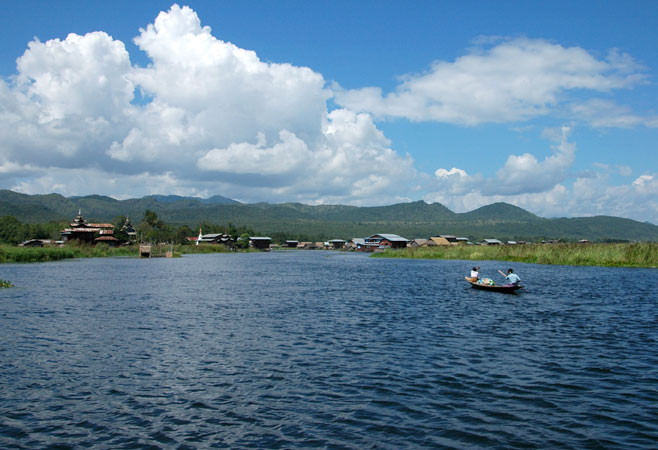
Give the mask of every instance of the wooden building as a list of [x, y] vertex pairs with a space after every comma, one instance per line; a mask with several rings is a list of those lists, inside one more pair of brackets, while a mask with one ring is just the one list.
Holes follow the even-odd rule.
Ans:
[[344, 248], [347, 242], [347, 241], [340, 239], [331, 239], [333, 240], [329, 240], [328, 243], [333, 249], [340, 249]]
[[44, 247], [45, 243], [50, 243], [50, 240], [38, 239], [31, 239], [18, 244], [19, 247]]
[[438, 237], [431, 237], [430, 240], [431, 241], [437, 246], [449, 246], [453, 245], [449, 240], [444, 237], [440, 236], [436, 236]]
[[365, 238], [365, 245], [371, 244], [370, 245], [376, 244], [378, 248], [406, 248], [407, 244], [409, 240], [400, 236], [393, 234], [376, 234]]
[[437, 245], [435, 242], [430, 239], [413, 239], [415, 240], [411, 240], [408, 244], [408, 247], [416, 248], [423, 247], [423, 248], [428, 247], [432, 247]]
[[232, 238], [229, 234], [225, 233], [214, 233], [212, 234], [203, 234], [199, 240], [197, 237], [198, 244], [220, 244], [224, 245], [228, 247], [234, 247], [234, 242]]
[[113, 235], [114, 224], [108, 223], [87, 223], [80, 210], [70, 227], [61, 231], [62, 238], [65, 243], [69, 243], [75, 241], [83, 243], [94, 244], [101, 242], [111, 245], [115, 245], [119, 242]]
[[264, 250], [268, 250], [270, 249], [271, 239], [270, 237], [251, 237], [249, 238], [250, 242], [250, 246], [254, 248]]

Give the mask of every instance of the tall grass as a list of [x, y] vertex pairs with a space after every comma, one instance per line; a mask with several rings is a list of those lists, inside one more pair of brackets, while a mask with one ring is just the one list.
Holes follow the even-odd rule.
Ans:
[[76, 253], [73, 248], [55, 247], [43, 247], [25, 248], [2, 245], [0, 248], [0, 263], [24, 263], [39, 262], [56, 261], [64, 259], [76, 257]]
[[27, 263], [57, 261], [65, 259], [92, 257], [123, 256], [137, 256], [137, 249], [133, 247], [119, 247], [115, 248], [100, 244], [96, 246], [77, 246], [55, 247], [16, 247], [4, 245], [0, 246], [0, 263]]
[[494, 260], [543, 264], [621, 267], [635, 267], [658, 268], [658, 243], [651, 243], [630, 243], [612, 244], [606, 243], [574, 244], [537, 244], [506, 246], [442, 246], [422, 248], [409, 248], [398, 250], [389, 250], [372, 255], [376, 257], [431, 259], [486, 260]]
[[231, 252], [230, 247], [225, 246], [221, 244], [202, 244], [200, 245], [177, 245], [175, 248], [175, 252], [179, 252], [182, 254], [199, 254], [220, 253], [224, 253]]
[[[104, 244], [99, 244], [94, 246], [86, 245], [69, 245], [62, 247], [18, 247], [6, 245], [0, 245], [0, 263], [27, 263], [57, 261], [65, 259], [100, 257], [138, 257], [139, 247], [135, 245], [120, 247], [111, 247]], [[217, 253], [224, 253], [232, 251], [228, 247], [221, 245], [174, 245], [173, 250], [173, 256], [178, 257], [184, 254]], [[153, 245], [152, 250], [152, 257], [164, 256], [173, 247], [169, 245]]]

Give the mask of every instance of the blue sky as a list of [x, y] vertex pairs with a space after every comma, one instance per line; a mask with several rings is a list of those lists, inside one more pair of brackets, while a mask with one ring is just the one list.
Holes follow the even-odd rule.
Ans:
[[658, 66], [658, 2], [484, 2], [269, 2], [165, 2], [26, 1], [10, 5], [0, 21], [0, 187], [32, 194], [58, 192], [67, 195], [105, 194], [122, 199], [154, 193], [206, 196], [219, 194], [247, 202], [261, 201], [377, 205], [416, 200], [437, 201], [460, 213], [503, 200], [545, 217], [611, 215], [658, 223], [658, 123], [656, 73]]

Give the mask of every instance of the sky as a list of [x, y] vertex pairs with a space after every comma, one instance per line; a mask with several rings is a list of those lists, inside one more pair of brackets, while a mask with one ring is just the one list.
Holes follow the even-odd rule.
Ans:
[[100, 194], [122, 199], [158, 194], [206, 197], [221, 195], [245, 202], [378, 205], [421, 200], [440, 203], [459, 213], [497, 202], [511, 203], [543, 217], [617, 216], [658, 224], [658, 1], [501, 1], [216, 1], [26, 1], [6, 4], [0, 25], [0, 188], [31, 194], [59, 193], [66, 196]]

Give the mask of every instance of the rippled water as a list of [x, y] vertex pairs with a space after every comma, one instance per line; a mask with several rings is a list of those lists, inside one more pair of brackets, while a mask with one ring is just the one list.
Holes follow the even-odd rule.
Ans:
[[[0, 290], [0, 448], [90, 447], [109, 448], [175, 447], [286, 448], [297, 447], [362, 448], [536, 448], [559, 447], [594, 448], [656, 448], [658, 437], [658, 270], [560, 267], [512, 264], [527, 286], [518, 296], [473, 290], [463, 280], [473, 263], [456, 261], [380, 260], [361, 255], [315, 251], [284, 252], [188, 256], [178, 259], [96, 259], [43, 264], [0, 266], [0, 278], [11, 280], [17, 287]], [[482, 262], [482, 276], [492, 276], [509, 263]]]

